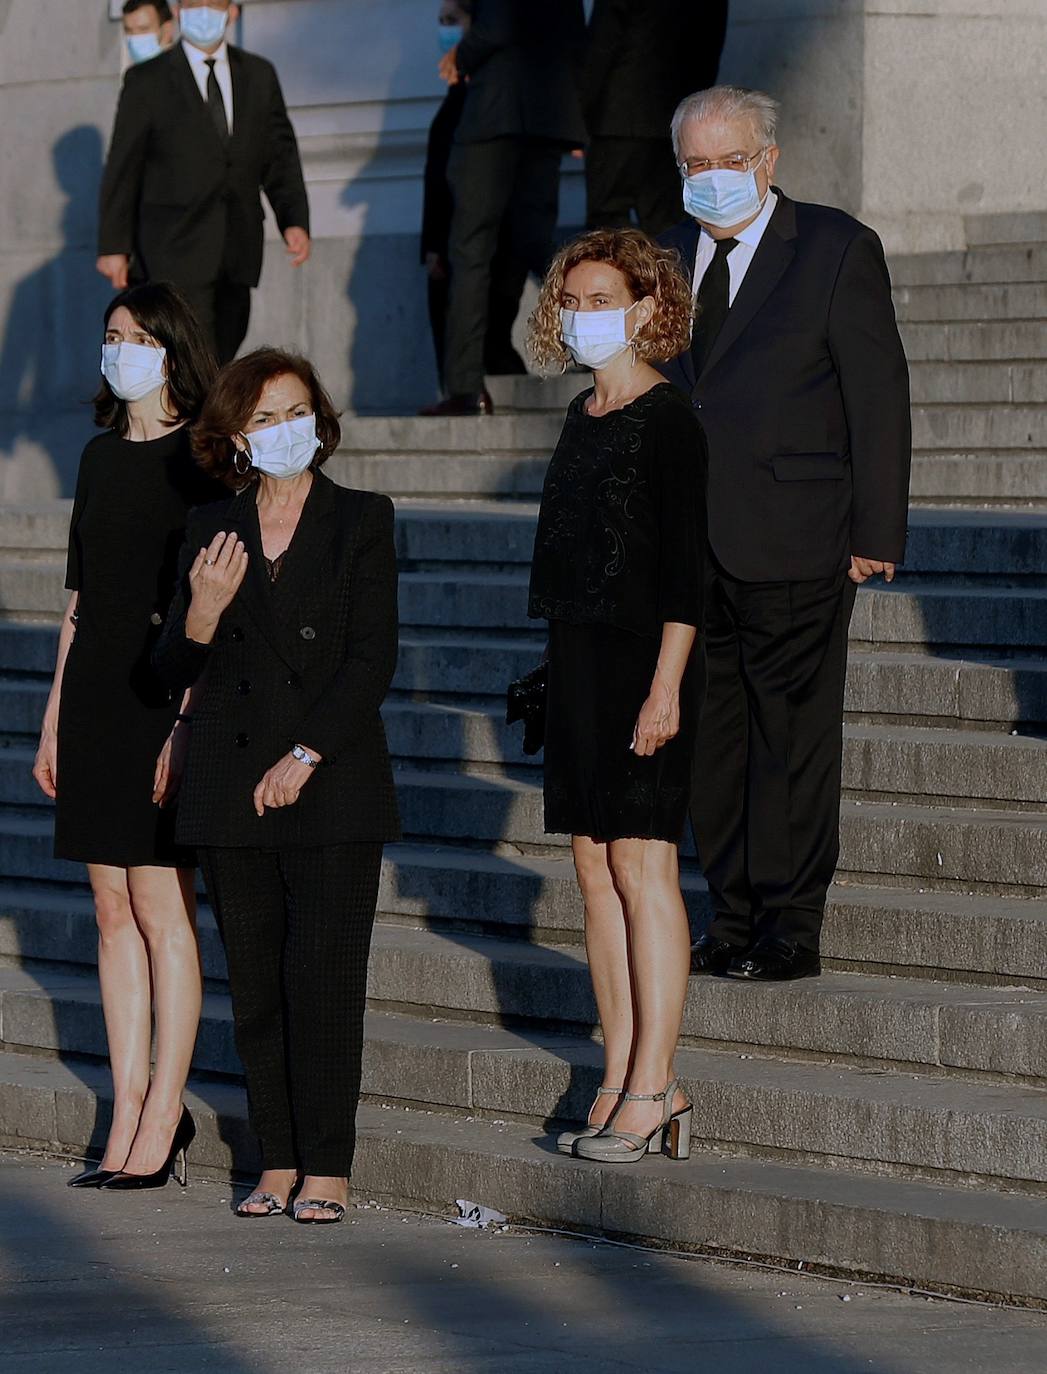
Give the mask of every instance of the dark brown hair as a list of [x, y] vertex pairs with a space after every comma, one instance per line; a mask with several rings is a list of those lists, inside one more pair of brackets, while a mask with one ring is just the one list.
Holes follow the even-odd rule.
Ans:
[[[105, 330], [117, 308], [126, 307], [138, 325], [166, 350], [167, 402], [172, 414], [172, 425], [196, 420], [218, 368], [210, 344], [189, 304], [176, 288], [165, 282], [134, 285], [115, 296], [106, 309], [103, 324]], [[127, 403], [117, 397], [104, 377], [93, 400], [96, 424], [126, 437], [128, 427]]]
[[192, 445], [198, 464], [207, 473], [235, 489], [258, 480], [258, 471], [252, 468], [246, 474], [235, 471], [234, 460], [237, 452], [233, 436], [242, 433], [255, 410], [263, 387], [277, 376], [295, 375], [307, 387], [316, 421], [316, 433], [321, 445], [309, 467], [317, 470], [338, 447], [341, 436], [338, 414], [312, 363], [302, 356], [272, 347], [262, 347], [225, 366], [219, 373], [192, 430]]
[[172, 22], [173, 16], [167, 0], [125, 0], [122, 10], [122, 15], [127, 16], [142, 8], [151, 7], [156, 10], [161, 24]]

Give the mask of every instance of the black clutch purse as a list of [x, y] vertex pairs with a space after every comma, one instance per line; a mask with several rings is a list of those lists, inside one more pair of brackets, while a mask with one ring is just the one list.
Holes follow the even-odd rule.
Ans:
[[543, 662], [539, 667], [508, 685], [506, 723], [511, 725], [519, 721], [524, 722], [523, 752], [528, 755], [537, 754], [543, 747], [545, 734], [548, 684], [547, 664]]

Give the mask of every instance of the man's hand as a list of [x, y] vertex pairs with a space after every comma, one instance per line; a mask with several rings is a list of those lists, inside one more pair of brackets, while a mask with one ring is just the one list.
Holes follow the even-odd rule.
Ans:
[[289, 227], [283, 235], [292, 266], [299, 267], [307, 261], [311, 253], [311, 241], [308, 232], [300, 227]]
[[100, 274], [108, 279], [114, 290], [121, 291], [127, 288], [129, 280], [129, 256], [125, 254], [100, 255], [96, 261], [96, 268]]
[[[314, 771], [309, 765], [299, 761], [289, 752], [267, 771], [254, 790], [253, 801], [257, 816], [262, 817], [266, 808], [273, 809], [295, 804], [304, 785]], [[311, 756], [319, 760], [320, 756], [311, 749], [307, 749]]]
[[457, 65], [457, 44], [441, 57], [438, 69], [439, 78], [450, 86], [458, 84], [461, 79]]
[[852, 555], [849, 576], [859, 586], [875, 575], [882, 573], [886, 582], [890, 583], [894, 579], [896, 567], [894, 563], [860, 557]]

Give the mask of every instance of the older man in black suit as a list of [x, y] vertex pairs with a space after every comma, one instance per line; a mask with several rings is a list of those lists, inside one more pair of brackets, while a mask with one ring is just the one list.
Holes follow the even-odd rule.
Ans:
[[819, 938], [827, 890], [838, 859], [842, 724], [848, 626], [857, 585], [881, 573], [890, 582], [905, 549], [911, 440], [907, 365], [898, 333], [883, 250], [876, 233], [838, 209], [792, 201], [772, 184], [776, 162], [776, 102], [760, 93], [718, 86], [685, 99], [674, 116], [672, 131], [689, 219], [669, 235], [695, 285], [697, 310], [691, 349], [671, 363], [666, 374], [690, 395], [705, 428], [709, 447], [709, 532], [713, 558], [707, 593], [707, 694], [699, 736], [692, 822], [714, 909], [711, 926], [692, 951], [694, 971], [768, 981], [819, 973]]
[[292, 265], [301, 266], [310, 254], [309, 208], [295, 134], [289, 121], [276, 72], [268, 61], [226, 43], [226, 29], [240, 11], [230, 0], [186, 0], [176, 6], [183, 41], [145, 65], [128, 70], [120, 99], [101, 190], [98, 269], [119, 291], [132, 279], [171, 281], [186, 295], [213, 341], [220, 363], [232, 359], [246, 334], [250, 315], [250, 292], [260, 279], [263, 250], [261, 189], [272, 207]]

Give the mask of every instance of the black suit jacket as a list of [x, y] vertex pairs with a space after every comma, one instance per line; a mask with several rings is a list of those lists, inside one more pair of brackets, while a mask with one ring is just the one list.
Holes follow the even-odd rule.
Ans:
[[264, 59], [231, 46], [228, 51], [233, 94], [233, 131], [226, 147], [216, 130], [180, 43], [155, 59], [127, 71], [118, 106], [100, 194], [99, 254], [131, 253], [142, 277], [188, 285], [205, 285], [218, 279], [223, 267], [234, 282], [254, 286], [260, 278], [263, 248], [263, 216], [259, 190], [264, 190], [282, 232], [293, 225], [309, 230], [309, 209], [297, 144], [274, 67]]
[[[182, 843], [218, 847], [300, 847], [399, 838], [399, 824], [390, 763], [379, 710], [391, 680], [397, 657], [397, 583], [392, 504], [387, 497], [341, 488], [317, 472], [277, 582], [270, 584], [262, 555], [254, 488], [190, 513], [181, 564], [182, 579], [153, 658], [155, 670], [171, 689], [181, 691], [198, 680], [189, 754], [179, 799], [178, 834]], [[249, 573], [224, 614], [211, 647], [186, 639], [185, 618], [189, 597], [187, 572], [194, 556], [220, 530], [237, 532], [249, 551]], [[259, 780], [297, 741], [324, 756], [294, 805], [255, 815], [251, 796]]]
[[669, 140], [671, 119], [677, 105], [687, 95], [715, 84], [726, 32], [728, 0], [595, 0], [588, 30], [582, 79], [583, 110], [590, 137]]
[[[831, 576], [848, 565], [851, 555], [901, 563], [905, 549], [911, 445], [908, 370], [895, 319], [889, 276], [880, 240], [873, 231], [838, 209], [791, 201], [779, 192], [779, 201], [701, 375], [696, 379], [689, 351], [660, 369], [690, 396], [702, 419], [709, 447], [708, 509], [711, 548], [726, 572], [743, 581], [807, 580]], [[661, 239], [679, 251], [686, 271], [692, 274], [700, 230], [690, 219]]]
[[475, 0], [472, 23], [457, 49], [457, 70], [469, 83], [456, 141], [462, 144], [509, 136], [548, 139], [576, 148], [586, 141], [578, 88], [579, 67], [585, 31], [583, 0]]

